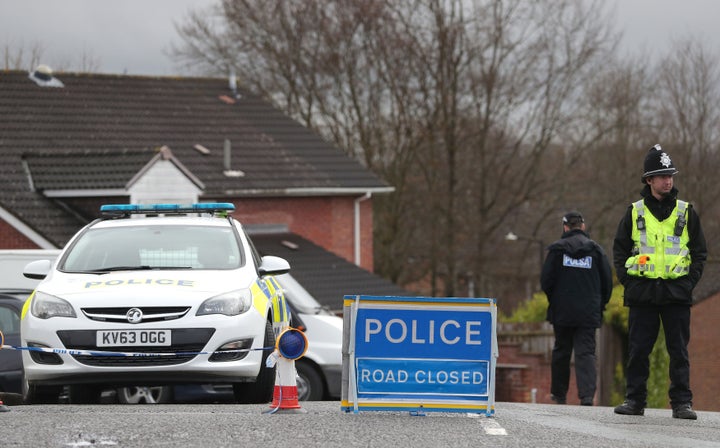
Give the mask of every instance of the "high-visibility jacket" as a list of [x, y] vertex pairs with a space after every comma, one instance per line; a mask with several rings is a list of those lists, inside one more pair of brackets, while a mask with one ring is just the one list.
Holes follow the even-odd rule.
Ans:
[[626, 261], [627, 274], [633, 276], [651, 278], [673, 279], [688, 275], [691, 260], [688, 247], [689, 236], [687, 226], [687, 216], [688, 202], [677, 200], [670, 217], [675, 216], [675, 220], [668, 218], [661, 222], [651, 213], [647, 213], [643, 199], [633, 203], [632, 216], [633, 223], [632, 238], [635, 243], [632, 254]]

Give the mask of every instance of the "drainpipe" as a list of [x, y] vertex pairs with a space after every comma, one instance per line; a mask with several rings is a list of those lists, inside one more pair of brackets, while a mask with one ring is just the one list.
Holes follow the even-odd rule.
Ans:
[[354, 258], [356, 266], [360, 266], [361, 261], [360, 224], [360, 203], [371, 198], [371, 193], [367, 191], [364, 195], [356, 199], [354, 203]]

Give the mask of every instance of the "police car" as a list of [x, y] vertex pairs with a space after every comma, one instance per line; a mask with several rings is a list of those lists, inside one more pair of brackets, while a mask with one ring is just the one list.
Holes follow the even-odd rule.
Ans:
[[282, 290], [273, 276], [288, 272], [290, 267], [286, 260], [271, 256], [260, 257], [239, 222], [228, 215], [235, 207], [228, 203], [202, 203], [185, 206], [174, 204], [139, 205], [135, 204], [103, 205], [100, 210], [103, 216], [80, 230], [68, 243], [56, 261], [40, 260], [28, 264], [23, 272], [26, 277], [42, 280], [24, 305], [21, 321], [21, 344], [28, 349], [23, 351], [23, 395], [27, 403], [55, 403], [62, 387], [68, 386], [70, 403], [97, 403], [104, 388], [196, 383], [231, 383], [238, 403], [265, 403], [272, 398], [275, 373], [265, 362], [274, 344], [275, 334], [289, 318]]

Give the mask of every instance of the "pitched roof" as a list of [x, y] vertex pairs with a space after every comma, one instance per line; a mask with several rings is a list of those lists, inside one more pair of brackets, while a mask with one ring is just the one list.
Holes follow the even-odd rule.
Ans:
[[[32, 190], [28, 170], [42, 174], [36, 189], [102, 189], [124, 182], [128, 171], [148, 162], [148, 155], [164, 146], [170, 147], [173, 155], [196, 176], [205, 188], [202, 196], [217, 199], [222, 197], [356, 194], [367, 191], [388, 192], [391, 188], [358, 162], [250, 92], [238, 88], [238, 95], [231, 94], [227, 79], [155, 77], [63, 73], [56, 75], [65, 87], [43, 87], [32, 81], [24, 71], [0, 71], [0, 207], [60, 248], [83, 222], [57, 203]], [[68, 169], [77, 175], [72, 179], [63, 179], [56, 169]], [[226, 175], [228, 161], [233, 174]], [[230, 151], [225, 153], [227, 139]]]
[[85, 150], [66, 151], [30, 152], [23, 156], [29, 179], [35, 189], [44, 192], [46, 196], [54, 195], [58, 191], [98, 190], [101, 192], [109, 190], [125, 190], [129, 187], [158, 160], [169, 160], [201, 189], [204, 185], [180, 162], [174, 157], [170, 149], [165, 146], [158, 149], [116, 150], [84, 151]]
[[262, 255], [275, 255], [286, 259], [290, 263], [292, 276], [321, 304], [334, 311], [342, 311], [344, 295], [410, 296], [412, 293], [377, 275], [363, 269], [295, 234], [286, 232], [274, 233], [258, 233], [262, 231], [249, 228], [248, 231], [255, 246]]

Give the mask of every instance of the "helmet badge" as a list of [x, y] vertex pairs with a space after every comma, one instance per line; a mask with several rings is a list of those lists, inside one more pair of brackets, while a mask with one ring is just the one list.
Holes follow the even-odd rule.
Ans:
[[672, 162], [670, 158], [666, 153], [662, 153], [660, 159], [660, 164], [666, 168], [671, 166]]

